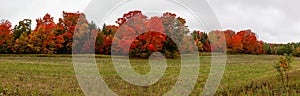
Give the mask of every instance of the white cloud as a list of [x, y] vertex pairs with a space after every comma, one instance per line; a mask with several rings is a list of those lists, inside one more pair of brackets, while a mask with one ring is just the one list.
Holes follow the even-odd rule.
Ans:
[[34, 19], [41, 18], [47, 13], [54, 17], [55, 21], [59, 20], [57, 19], [61, 17], [62, 17], [62, 11], [72, 12], [76, 12], [78, 11], [83, 12], [86, 7], [89, 4], [90, 0], [76, 0], [76, 2], [74, 2], [74, 0], [28, 0], [11, 0], [7, 1], [3, 1], [2, 5], [0, 7], [0, 19], [7, 19], [13, 23], [14, 25], [18, 24], [18, 22], [24, 19], [32, 19], [33, 23], [32, 26], [34, 27], [36, 23]]
[[267, 42], [276, 43], [298, 42], [300, 41], [299, 37], [300, 27], [298, 22], [300, 22], [300, 13], [298, 12], [299, 6], [297, 6], [300, 2], [296, 0], [289, 0], [289, 2], [281, 0], [263, 0], [259, 1], [249, 0], [209, 0], [210, 4], [214, 9], [224, 29], [232, 29], [237, 31], [245, 29], [251, 29], [259, 35], [259, 39]]

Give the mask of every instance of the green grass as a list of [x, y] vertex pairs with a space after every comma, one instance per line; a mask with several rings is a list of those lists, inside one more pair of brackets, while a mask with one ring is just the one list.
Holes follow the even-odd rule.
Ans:
[[[72, 61], [72, 56], [63, 54], [59, 55], [37, 55], [27, 54], [25, 55], [0, 55], [0, 96], [3, 95], [84, 95], [76, 79]], [[281, 91], [282, 89], [280, 83], [276, 78], [276, 73], [272, 66], [280, 56], [266, 55], [227, 55], [227, 63], [224, 75], [216, 95], [285, 95], [286, 93]], [[96, 59], [99, 71], [107, 84], [113, 91], [119, 95], [162, 95], [170, 90], [176, 82], [177, 79], [180, 72], [180, 60], [176, 59], [167, 59], [168, 66], [164, 75], [158, 82], [150, 86], [143, 87], [130, 84], [123, 80], [117, 73], [114, 68], [110, 57], [103, 55], [96, 55]], [[210, 65], [211, 57], [208, 55], [203, 55], [199, 58], [201, 62], [197, 83], [191, 95], [197, 95], [201, 94], [210, 71]], [[300, 58], [295, 57], [292, 65], [293, 69], [291, 73], [291, 84], [289, 93], [293, 95], [300, 95], [300, 61], [299, 63]], [[147, 59], [133, 59], [130, 61], [132, 66], [138, 73], [145, 74], [151, 70]]]

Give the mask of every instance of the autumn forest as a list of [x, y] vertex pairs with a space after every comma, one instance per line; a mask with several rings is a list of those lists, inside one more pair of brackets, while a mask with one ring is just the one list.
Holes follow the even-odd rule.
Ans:
[[[32, 30], [31, 25], [33, 21], [29, 19], [25, 19], [21, 21], [17, 25], [13, 26], [9, 20], [2, 20], [0, 27], [0, 54], [62, 54], [81, 53], [111, 54], [111, 50], [121, 55], [128, 54], [134, 57], [149, 57], [154, 52], [161, 52], [167, 57], [174, 58], [180, 55], [178, 50], [183, 50], [187, 53], [196, 51], [203, 52], [226, 52], [230, 54], [276, 54], [293, 53], [294, 56], [300, 56], [300, 43], [293, 42], [286, 44], [273, 44], [258, 40], [256, 36], [259, 35], [249, 29], [239, 31], [227, 30], [213, 30], [210, 32], [203, 32], [200, 30], [189, 30], [188, 26], [185, 19], [180, 17], [175, 14], [167, 12], [161, 16], [149, 17], [145, 16], [141, 11], [131, 11], [126, 13], [120, 18], [116, 18], [116, 25], [108, 25], [98, 26], [93, 22], [88, 21], [84, 13], [79, 13], [63, 12], [62, 18], [59, 18], [58, 22], [54, 22], [53, 18], [50, 14], [46, 14], [43, 18], [36, 19], [36, 27]], [[194, 44], [198, 48], [191, 48], [194, 46], [189, 44]], [[119, 45], [112, 48], [114, 44]], [[177, 46], [178, 43], [184, 46]], [[116, 43], [112, 43], [115, 39]], [[193, 42], [191, 43], [185, 43], [187, 42]]]

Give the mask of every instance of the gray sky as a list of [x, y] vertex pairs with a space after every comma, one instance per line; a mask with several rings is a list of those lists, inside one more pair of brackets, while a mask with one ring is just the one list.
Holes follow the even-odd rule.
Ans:
[[[223, 29], [232, 29], [236, 31], [247, 29], [251, 29], [258, 34], [258, 38], [266, 42], [275, 43], [298, 42], [300, 41], [299, 35], [300, 29], [300, 15], [299, 8], [300, 0], [234, 0], [208, 0], [209, 4], [213, 9], [221, 24]], [[62, 11], [73, 12], [78, 12], [76, 11], [84, 12], [86, 7], [88, 6], [91, 0], [5, 0], [0, 7], [0, 19], [7, 19], [15, 25], [21, 20], [28, 18], [33, 20], [33, 28], [35, 25], [35, 19], [43, 17], [46, 13], [50, 13], [56, 21], [61, 17]], [[137, 7], [137, 4], [132, 3], [133, 7], [122, 6], [114, 9], [118, 11], [116, 11], [107, 16], [109, 18], [104, 20], [107, 24], [113, 24], [117, 17], [121, 17], [123, 13], [128, 11], [135, 7], [141, 10], [147, 14], [152, 15], [160, 15], [159, 12], [150, 12], [151, 10], [144, 7]], [[164, 6], [172, 8], [175, 10], [160, 10], [163, 12], [170, 11], [176, 13], [182, 17], [187, 19], [188, 24], [191, 29], [201, 29], [190, 14], [177, 9], [176, 5], [169, 4]], [[101, 26], [97, 20], [93, 20], [95, 17], [91, 16], [89, 18], [94, 21]], [[95, 9], [94, 12], [101, 12], [101, 9]], [[147, 5], [151, 5], [149, 1]], [[103, 3], [100, 3], [99, 6]]]

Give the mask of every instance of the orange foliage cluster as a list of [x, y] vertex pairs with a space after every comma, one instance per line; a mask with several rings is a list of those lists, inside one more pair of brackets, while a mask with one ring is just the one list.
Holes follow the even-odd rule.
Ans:
[[[166, 53], [166, 51], [163, 51], [165, 47], [169, 43], [174, 41], [172, 41], [167, 39], [167, 35], [170, 34], [174, 33], [179, 34], [177, 33], [183, 34], [183, 32], [181, 31], [174, 31], [170, 26], [175, 24], [176, 21], [185, 23], [185, 19], [178, 17], [176, 20], [176, 14], [169, 13], [165, 13], [164, 16], [160, 17], [151, 17], [149, 20], [147, 16], [146, 16], [141, 13], [141, 11], [131, 11], [128, 13], [124, 14], [122, 18], [117, 18], [119, 19], [115, 22], [118, 23], [120, 27], [117, 31], [114, 39], [116, 43], [119, 46], [115, 47], [114, 47], [113, 51], [118, 52], [124, 55], [128, 54], [132, 56], [141, 57], [148, 57], [153, 52], [162, 51], [164, 52], [161, 53]], [[172, 37], [179, 38], [183, 38], [181, 37], [177, 37], [179, 36], [175, 35]], [[174, 52], [178, 52], [179, 51], [175, 51], [171, 50]], [[178, 49], [176, 48], [172, 48], [176, 50]], [[168, 53], [172, 54], [174, 53], [170, 52]], [[184, 27], [178, 26], [182, 28]]]
[[[237, 53], [256, 54], [265, 54], [264, 48], [263, 44], [265, 43], [262, 41], [258, 41], [256, 37], [255, 33], [250, 30], [244, 30], [237, 32], [237, 33], [231, 30], [227, 30], [223, 31], [216, 30], [211, 32], [207, 35], [207, 34], [203, 32], [195, 31], [195, 32], [191, 34], [195, 36], [194, 37], [196, 41], [196, 43], [199, 47], [200, 51], [207, 52], [213, 51], [214, 52], [222, 52], [226, 51], [230, 53]], [[211, 49], [211, 50], [209, 49], [210, 47]]]

